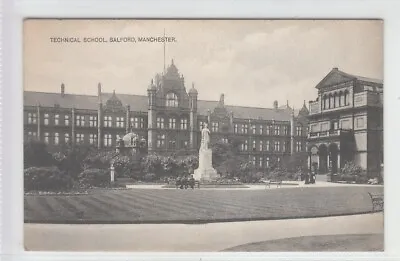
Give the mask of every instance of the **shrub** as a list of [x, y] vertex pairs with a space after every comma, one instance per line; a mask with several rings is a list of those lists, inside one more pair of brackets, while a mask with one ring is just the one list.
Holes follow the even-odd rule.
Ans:
[[58, 168], [53, 166], [54, 167], [31, 167], [24, 170], [24, 189], [27, 193], [27, 191], [64, 191], [72, 188], [73, 184], [73, 179], [68, 175], [64, 172], [61, 172]]
[[102, 187], [108, 187], [110, 184], [110, 175], [109, 170], [97, 169], [93, 168], [91, 169], [87, 169], [83, 171], [78, 175], [79, 185], [81, 188]]
[[150, 181], [154, 181], [156, 179], [157, 175], [153, 173], [146, 173], [144, 176], [144, 180], [150, 182]]

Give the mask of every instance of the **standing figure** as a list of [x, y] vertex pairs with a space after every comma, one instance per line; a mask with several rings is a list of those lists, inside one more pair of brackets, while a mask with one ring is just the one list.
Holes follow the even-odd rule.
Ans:
[[202, 137], [201, 142], [201, 149], [207, 150], [209, 148], [210, 138], [210, 132], [208, 128], [208, 124], [206, 122], [204, 126], [204, 127], [201, 132]]

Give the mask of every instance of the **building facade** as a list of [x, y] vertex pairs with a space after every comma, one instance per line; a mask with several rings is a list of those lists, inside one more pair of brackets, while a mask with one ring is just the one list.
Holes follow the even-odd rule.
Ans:
[[197, 152], [200, 146], [200, 131], [206, 122], [211, 132], [212, 141], [229, 142], [233, 137], [240, 142], [240, 153], [247, 157], [259, 168], [267, 168], [273, 160], [280, 161], [294, 153], [306, 153], [306, 146], [308, 126], [308, 110], [305, 104], [301, 110], [295, 113], [288, 105], [278, 107], [278, 101], [274, 101], [273, 108], [263, 108], [247, 107], [224, 105], [224, 94], [220, 95], [219, 101], [208, 101], [198, 100], [198, 93], [194, 85], [187, 91], [184, 78], [172, 61], [164, 73], [156, 75], [147, 88], [147, 96], [110, 93], [102, 93], [102, 85], [98, 83], [98, 96], [66, 94], [65, 85], [61, 84], [60, 93], [24, 92], [24, 140], [37, 139], [44, 141], [51, 150], [56, 150], [64, 144], [87, 144], [101, 148], [115, 148], [119, 140], [128, 133], [133, 133], [142, 141], [146, 141], [148, 153], [167, 153], [181, 150]]
[[318, 91], [318, 96], [316, 100], [309, 103], [309, 113], [308, 117], [309, 123], [308, 145], [309, 157], [309, 164], [317, 165], [320, 173], [325, 173], [329, 171], [335, 173], [342, 168], [346, 162], [353, 161], [371, 174], [379, 173], [381, 164], [383, 163], [383, 81], [369, 78], [352, 75], [334, 68], [322, 80], [316, 87]]

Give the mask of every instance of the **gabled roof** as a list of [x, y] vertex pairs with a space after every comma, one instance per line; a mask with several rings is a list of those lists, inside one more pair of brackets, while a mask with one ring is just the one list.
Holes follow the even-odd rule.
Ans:
[[328, 86], [337, 84], [350, 81], [353, 80], [357, 80], [374, 83], [381, 84], [383, 84], [383, 81], [379, 79], [370, 78], [354, 75], [338, 70], [338, 68], [333, 68], [316, 86], [317, 89], [323, 88], [324, 86]]
[[[35, 106], [39, 104], [44, 107], [53, 107], [57, 105], [64, 108], [73, 108], [80, 109], [97, 110], [98, 106], [98, 97], [93, 95], [86, 95], [68, 94], [52, 93], [28, 91], [24, 91], [24, 106]], [[289, 121], [291, 116], [291, 109], [279, 109], [237, 106], [224, 105], [228, 112], [232, 111], [235, 118], [271, 120], [284, 121]], [[121, 101], [123, 106], [129, 105], [131, 111], [138, 111], [147, 112], [148, 108], [148, 101], [147, 96], [142, 95], [122, 94], [116, 94], [117, 98]], [[207, 116], [208, 110], [213, 111], [218, 105], [219, 101], [210, 101], [198, 100], [198, 114]], [[111, 93], [102, 93], [101, 98], [104, 105], [107, 100], [114, 95]]]

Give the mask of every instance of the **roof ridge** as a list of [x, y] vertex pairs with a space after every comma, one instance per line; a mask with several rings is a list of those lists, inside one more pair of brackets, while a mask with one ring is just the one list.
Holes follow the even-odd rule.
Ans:
[[[48, 92], [36, 91], [24, 90], [24, 94], [26, 92], [34, 93], [47, 94], [51, 94], [60, 95], [61, 97], [61, 93], [55, 92]], [[97, 97], [97, 95], [85, 94], [68, 93], [65, 93], [62, 95], [66, 96], [66, 95], [83, 96], [90, 96]]]

